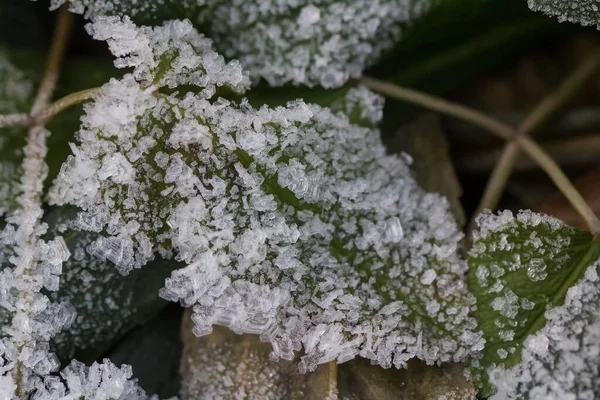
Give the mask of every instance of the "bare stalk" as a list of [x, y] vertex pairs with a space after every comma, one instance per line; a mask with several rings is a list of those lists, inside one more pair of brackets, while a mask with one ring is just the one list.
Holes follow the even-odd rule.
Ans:
[[430, 95], [414, 90], [406, 88], [387, 82], [381, 81], [368, 77], [363, 77], [357, 82], [372, 90], [386, 96], [412, 103], [437, 112], [469, 122], [497, 135], [501, 138], [508, 140], [514, 137], [515, 133], [514, 129], [508, 125], [494, 119], [479, 111]]
[[[531, 135], [541, 126], [550, 119], [552, 115], [574, 97], [582, 87], [594, 74], [600, 66], [600, 55], [595, 55], [582, 64], [571, 74], [566, 78], [559, 88], [542, 100], [529, 114], [517, 130], [519, 136]], [[484, 209], [495, 209], [502, 194], [520, 153], [519, 146], [513, 143], [507, 143], [500, 158], [493, 171], [487, 184], [482, 198], [474, 214], [474, 218]], [[474, 227], [474, 219], [472, 219], [469, 226]]]
[[[504, 139], [513, 141], [535, 160], [550, 177], [565, 196], [585, 220], [593, 233], [597, 235], [600, 234], [600, 222], [589, 206], [557, 164], [533, 141], [525, 134], [520, 134], [517, 130], [482, 113], [465, 106], [455, 104], [445, 100], [413, 90], [400, 87], [391, 83], [379, 81], [368, 77], [362, 77], [359, 82], [371, 89], [384, 95], [412, 103], [474, 124]], [[505, 168], [495, 175], [499, 183], [506, 178]], [[533, 126], [539, 125], [550, 113], [542, 112], [544, 118], [536, 117]], [[512, 149], [504, 163], [508, 164], [513, 157], [512, 153], [519, 153]], [[543, 108], [553, 109], [559, 105], [547, 106]], [[494, 186], [504, 186], [494, 184]]]

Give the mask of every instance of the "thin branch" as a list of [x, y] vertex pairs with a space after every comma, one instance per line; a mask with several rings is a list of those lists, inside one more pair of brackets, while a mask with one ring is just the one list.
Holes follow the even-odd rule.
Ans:
[[483, 195], [468, 225], [467, 232], [470, 235], [476, 228], [475, 217], [480, 214], [483, 210], [487, 209], [494, 210], [498, 204], [507, 182], [510, 177], [513, 164], [520, 151], [520, 147], [516, 142], [511, 140], [505, 143], [502, 154], [498, 160], [491, 174]]
[[527, 152], [549, 176], [563, 194], [586, 222], [591, 232], [598, 236], [600, 233], [600, 221], [588, 204], [568, 178], [560, 168], [536, 143], [526, 136], [518, 136], [517, 141], [523, 150]]
[[103, 91], [101, 87], [96, 88], [86, 89], [70, 94], [39, 110], [35, 115], [23, 113], [0, 115], [0, 128], [11, 127], [30, 127], [48, 122], [51, 118], [72, 106], [76, 105], [91, 99]]
[[594, 55], [579, 66], [565, 79], [559, 88], [545, 98], [530, 112], [528, 116], [518, 129], [520, 134], [531, 134], [548, 121], [551, 116], [561, 108], [577, 94], [578, 94], [588, 80], [597, 72], [600, 67], [600, 55]]
[[25, 113], [18, 113], [12, 114], [0, 115], [0, 128], [13, 127], [28, 127], [31, 123], [31, 118], [29, 114]]
[[44, 123], [46, 122], [54, 116], [62, 112], [72, 106], [86, 101], [91, 99], [103, 91], [101, 87], [97, 87], [72, 93], [60, 99], [43, 109], [34, 116], [34, 120]]
[[[501, 122], [497, 121], [478, 111], [429, 95], [409, 89], [400, 87], [391, 83], [379, 81], [368, 77], [363, 77], [358, 82], [375, 91], [388, 96], [422, 106], [456, 118], [470, 122], [507, 140], [513, 140], [529, 155], [535, 160], [550, 177], [584, 219], [594, 234], [600, 235], [600, 222], [583, 198], [555, 162], [533, 141], [525, 135], [518, 134], [516, 130]], [[497, 175], [499, 182], [502, 178], [504, 171], [499, 171]], [[511, 157], [507, 157], [509, 162]]]
[[57, 18], [56, 27], [47, 62], [43, 78], [34, 101], [31, 113], [34, 115], [49, 104], [55, 89], [60, 73], [60, 69], [68, 41], [68, 36], [71, 30], [72, 22], [72, 14], [63, 6], [59, 11]]
[[[600, 66], [600, 55], [595, 55], [582, 64], [564, 80], [560, 87], [542, 100], [531, 112], [517, 130], [518, 136], [522, 137], [532, 134], [542, 125], [558, 110], [578, 93], [586, 81], [590, 79]], [[519, 146], [508, 143], [505, 148], [487, 183], [483, 196], [479, 203], [469, 226], [475, 225], [473, 219], [484, 209], [495, 209], [520, 154]]]
[[[600, 155], [600, 133], [578, 136], [570, 138], [563, 138], [538, 142], [541, 147], [560, 165], [582, 167], [588, 167], [597, 166]], [[456, 159], [455, 166], [459, 172], [475, 173], [489, 173], [494, 167], [497, 161], [502, 156], [503, 148], [499, 147], [492, 149], [475, 149], [460, 153]], [[513, 168], [514, 171], [531, 171], [537, 167], [536, 163], [521, 153]]]
[[515, 130], [511, 127], [486, 115], [483, 113], [465, 106], [459, 105], [448, 101], [441, 98], [410, 89], [398, 86], [388, 82], [381, 81], [368, 77], [363, 77], [358, 80], [358, 83], [363, 85], [374, 91], [390, 97], [408, 102], [414, 104], [420, 105], [428, 109], [450, 116], [467, 121], [484, 129], [504, 139], [509, 140], [515, 136]]

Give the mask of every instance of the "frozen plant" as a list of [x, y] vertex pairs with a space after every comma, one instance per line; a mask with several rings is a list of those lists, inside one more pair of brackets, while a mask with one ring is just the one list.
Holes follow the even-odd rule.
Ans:
[[[402, 367], [415, 356], [429, 363], [461, 361], [482, 346], [463, 281], [466, 265], [456, 252], [461, 236], [443, 197], [422, 191], [415, 182], [404, 158], [386, 155], [376, 129], [351, 124], [346, 114], [296, 100], [283, 107], [254, 109], [245, 99], [238, 103], [214, 96], [219, 85], [238, 91], [250, 85], [237, 62], [226, 63], [187, 22], [173, 21], [156, 28], [136, 27], [129, 20], [103, 16], [87, 29], [97, 38], [106, 39], [117, 58], [116, 65], [133, 67], [133, 73], [105, 85], [102, 92], [86, 107], [77, 141], [49, 195], [51, 203], [76, 205], [83, 210], [72, 226], [105, 233], [91, 248], [97, 256], [111, 260], [125, 273], [160, 254], [187, 263], [168, 278], [161, 296], [194, 307], [195, 334], [208, 334], [214, 324], [227, 326], [239, 333], [254, 333], [273, 344], [273, 358], [291, 359], [300, 348], [305, 352], [301, 366], [305, 371], [332, 360], [345, 361], [361, 355], [385, 367]], [[367, 112], [360, 118], [367, 121], [379, 118], [382, 100], [365, 89], [354, 89], [342, 103], [348, 113], [360, 105]], [[160, 88], [186, 82], [198, 86], [197, 92], [165, 94]], [[165, 54], [160, 43], [168, 43], [178, 51]]]
[[[2, 399], [16, 399], [65, 400], [85, 398], [123, 400], [146, 398], [145, 394], [131, 379], [131, 370], [125, 366], [119, 369], [107, 361], [88, 368], [74, 361], [57, 376], [60, 365], [57, 357], [50, 351], [49, 340], [64, 328], [69, 326], [75, 318], [75, 311], [69, 302], [52, 302], [41, 290], [56, 291], [59, 287], [62, 264], [69, 258], [70, 253], [62, 237], [57, 236], [50, 240], [41, 239], [49, 227], [41, 221], [43, 213], [41, 198], [44, 180], [48, 170], [44, 160], [47, 152], [46, 138], [50, 133], [41, 125], [35, 125], [26, 132], [26, 143], [22, 156], [22, 166], [20, 170], [20, 182], [13, 182], [18, 173], [11, 169], [5, 169], [8, 190], [17, 195], [16, 199], [0, 198], [1, 207], [6, 216], [6, 223], [0, 232], [0, 263], [3, 267], [0, 273], [0, 307], [11, 314], [10, 320], [3, 326], [0, 341], [0, 395]], [[31, 101], [32, 83], [3, 55], [0, 59], [0, 78], [10, 83], [3, 85], [0, 95], [0, 107], [5, 111], [19, 110]], [[3, 140], [15, 139], [11, 135], [23, 134], [23, 130], [7, 130]], [[36, 97], [34, 108], [40, 102]]]

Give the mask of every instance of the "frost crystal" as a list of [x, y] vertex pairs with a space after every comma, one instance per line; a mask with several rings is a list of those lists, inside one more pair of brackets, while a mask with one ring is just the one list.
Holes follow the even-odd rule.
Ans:
[[563, 22], [567, 21], [584, 25], [597, 25], [600, 21], [600, 3], [596, 0], [528, 0], [529, 7], [535, 11], [540, 11], [546, 14], [558, 17], [559, 22]]
[[218, 50], [228, 57], [238, 58], [254, 78], [265, 78], [272, 86], [279, 86], [289, 82], [311, 86], [319, 85], [328, 88], [341, 86], [351, 77], [359, 77], [364, 69], [375, 62], [382, 52], [390, 48], [401, 37], [403, 24], [409, 23], [421, 16], [429, 9], [432, 1], [410, 0], [323, 0], [316, 2], [305, 0], [212, 0], [211, 11], [205, 14]]
[[[198, 94], [154, 94], [142, 88], [143, 83], [157, 78], [143, 74], [112, 81], [86, 110], [73, 152], [51, 189], [50, 200], [57, 204], [72, 204], [84, 209], [75, 225], [82, 228], [106, 233], [91, 249], [98, 257], [112, 261], [124, 272], [144, 264], [158, 253], [187, 263], [167, 280], [162, 296], [194, 308], [195, 334], [208, 334], [214, 324], [226, 326], [238, 333], [255, 333], [272, 344], [274, 358], [290, 359], [303, 347], [306, 354], [301, 365], [305, 371], [337, 358], [341, 362], [361, 354], [385, 367], [402, 365], [415, 356], [430, 363], [462, 360], [482, 344], [473, 319], [468, 316], [470, 302], [461, 279], [467, 266], [456, 254], [460, 234], [443, 197], [421, 191], [402, 158], [386, 155], [377, 130], [350, 124], [347, 115], [297, 100], [284, 107], [254, 109], [244, 99], [238, 104], [214, 96], [214, 91], [204, 89]], [[219, 73], [202, 75], [208, 70], [201, 56], [196, 71], [198, 82], [214, 85]], [[353, 105], [375, 96], [358, 96], [354, 90], [346, 102]], [[116, 20], [98, 21], [91, 30], [99, 33]], [[182, 64], [172, 62], [170, 74], [175, 75]], [[156, 29], [162, 36], [174, 34], [172, 29]], [[144, 65], [135, 65], [137, 70], [152, 71]], [[111, 47], [122, 48], [119, 38]], [[155, 40], [170, 41], [167, 36]]]

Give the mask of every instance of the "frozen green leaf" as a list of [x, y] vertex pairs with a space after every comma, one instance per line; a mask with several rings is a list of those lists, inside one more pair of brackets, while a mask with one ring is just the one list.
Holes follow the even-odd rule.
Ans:
[[540, 11], [544, 13], [558, 18], [561, 23], [566, 21], [583, 25], [598, 25], [600, 22], [600, 4], [595, 0], [528, 0], [529, 7], [535, 11]]
[[[274, 358], [294, 359], [296, 351], [305, 350], [300, 366], [305, 371], [334, 360], [342, 362], [359, 355], [385, 366], [403, 367], [411, 357], [429, 362], [461, 361], [483, 345], [469, 314], [471, 301], [463, 281], [466, 265], [456, 250], [462, 236], [442, 196], [425, 192], [415, 182], [404, 158], [388, 155], [374, 126], [380, 116], [381, 99], [365, 89], [351, 89], [335, 111], [296, 100], [278, 108], [254, 108], [246, 101], [235, 102], [215, 97], [215, 86], [241, 87], [243, 73], [204, 46], [199, 53], [178, 53], [162, 76], [175, 76], [187, 85], [186, 76], [194, 76], [201, 93], [162, 92], [160, 87], [147, 87], [148, 81], [171, 86], [152, 66], [159, 64], [163, 52], [147, 51], [185, 31], [191, 42], [202, 42], [207, 39], [193, 36], [186, 22], [172, 22], [152, 30], [134, 27], [126, 20], [118, 27], [119, 37], [111, 36], [113, 52], [126, 57], [117, 63], [134, 67], [134, 74], [108, 83], [87, 109], [75, 145], [48, 197], [56, 204], [73, 204], [83, 209], [74, 227], [103, 233], [90, 248], [96, 256], [113, 262], [124, 272], [143, 265], [157, 254], [187, 263], [167, 280], [161, 296], [194, 307], [195, 334], [209, 334], [213, 325], [225, 325], [237, 333], [254, 333], [272, 344]], [[99, 19], [92, 31], [101, 32], [116, 19]], [[347, 115], [367, 123], [362, 126], [353, 124]]]
[[[485, 387], [484, 393], [492, 393], [494, 385], [500, 390], [496, 399], [521, 398], [526, 395], [536, 399], [545, 393], [557, 396], [561, 393], [581, 393], [590, 384], [586, 377], [596, 376], [590, 360], [597, 363], [599, 352], [585, 343], [586, 339], [581, 337], [594, 332], [586, 331], [590, 315], [597, 307], [596, 271], [600, 254], [600, 244], [590, 232], [566, 226], [561, 220], [523, 210], [515, 217], [509, 210], [496, 215], [485, 214], [479, 218], [479, 232], [475, 233], [473, 247], [469, 254], [469, 288], [478, 300], [474, 313], [484, 334], [486, 344], [481, 359], [473, 362], [482, 375], [481, 380]], [[493, 385], [489, 387], [485, 374], [489, 374]], [[578, 335], [582, 341], [573, 342]], [[578, 374], [576, 381], [571, 374]]]

